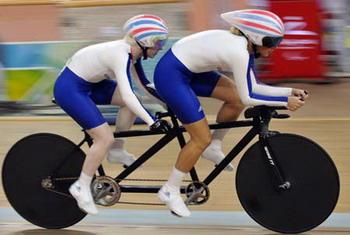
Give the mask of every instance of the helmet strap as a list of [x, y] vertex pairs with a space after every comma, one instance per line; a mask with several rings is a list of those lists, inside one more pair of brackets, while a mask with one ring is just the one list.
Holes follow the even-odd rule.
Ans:
[[252, 44], [253, 51], [254, 53], [254, 57], [256, 58], [258, 58], [262, 55], [258, 52], [257, 48], [258, 47], [254, 44]]
[[253, 44], [247, 37], [248, 43], [248, 50], [250, 55], [253, 54], [254, 56], [254, 58], [258, 58], [262, 55], [258, 52], [257, 45]]
[[148, 58], [147, 51], [149, 49], [145, 47], [143, 50], [143, 60], [146, 60]]
[[257, 50], [257, 46], [255, 44], [251, 42], [247, 36], [240, 31], [242, 35], [243, 36], [247, 39], [248, 43], [251, 43], [251, 47], [253, 51], [254, 55], [254, 58], [259, 58], [261, 56], [259, 52]]
[[143, 46], [137, 41], [135, 40], [138, 45], [141, 49], [143, 54], [143, 60], [146, 60], [148, 57], [147, 52], [148, 48]]

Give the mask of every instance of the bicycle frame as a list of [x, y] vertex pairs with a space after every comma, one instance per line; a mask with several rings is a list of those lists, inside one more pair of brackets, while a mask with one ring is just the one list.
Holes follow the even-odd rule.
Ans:
[[[259, 135], [260, 139], [267, 135], [268, 131], [268, 127], [271, 116], [261, 119], [260, 116], [256, 116], [251, 120], [246, 120], [215, 124], [210, 124], [209, 127], [211, 130], [228, 128], [251, 127], [251, 128], [226, 156], [207, 176], [203, 181], [199, 179], [195, 168], [191, 169], [190, 174], [192, 182], [201, 182], [208, 186], [224, 169], [251, 141], [255, 136]], [[186, 144], [183, 132], [186, 132], [185, 128], [179, 125], [178, 121], [174, 114], [168, 112], [166, 113], [158, 113], [158, 118], [166, 117], [170, 117], [173, 128], [167, 133], [144, 130], [133, 130], [114, 133], [115, 138], [158, 135], [164, 135], [158, 141], [141, 155], [133, 164], [126, 168], [118, 175], [113, 179], [119, 183], [125, 179], [139, 167], [170, 142], [176, 137], [181, 148]], [[157, 193], [161, 186], [150, 186], [120, 185], [121, 189], [121, 192], [136, 193]], [[79, 147], [86, 142], [87, 142], [90, 147], [92, 144], [92, 140], [88, 134], [84, 130], [85, 137], [78, 145]], [[99, 175], [104, 176], [105, 172], [102, 165], [98, 169]], [[277, 176], [280, 176], [277, 166], [270, 164], [274, 171], [277, 172]], [[279, 177], [278, 178], [281, 184], [284, 183], [283, 178]], [[181, 187], [181, 193], [185, 193], [185, 187]], [[266, 158], [270, 163], [271, 159]]]

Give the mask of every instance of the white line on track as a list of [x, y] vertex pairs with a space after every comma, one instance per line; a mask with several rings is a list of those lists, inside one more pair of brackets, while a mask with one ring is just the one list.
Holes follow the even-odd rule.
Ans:
[[[256, 223], [244, 212], [234, 211], [235, 212], [223, 211], [193, 211], [191, 217], [187, 218], [179, 218], [172, 215], [166, 210], [137, 210], [115, 209], [102, 209], [100, 208], [98, 216], [87, 216], [81, 221], [84, 223], [86, 222], [90, 224], [101, 224], [105, 225], [110, 224], [136, 225], [141, 226], [175, 226], [179, 225], [184, 226], [207, 226], [240, 227], [238, 226], [247, 227], [261, 227]], [[332, 213], [331, 216], [319, 227], [326, 228], [345, 228], [350, 229], [350, 213]], [[11, 208], [0, 208], [0, 224], [19, 223], [28, 223], [22, 218]]]

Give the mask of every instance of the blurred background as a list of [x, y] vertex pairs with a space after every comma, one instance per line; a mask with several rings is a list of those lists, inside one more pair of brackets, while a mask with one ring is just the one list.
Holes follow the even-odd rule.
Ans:
[[[296, 82], [311, 83], [323, 83], [327, 84], [350, 78], [350, 0], [339, 0], [335, 1], [323, 0], [173, 0], [49, 0], [0, 0], [0, 115], [19, 114], [61, 114], [60, 110], [52, 111], [51, 102], [53, 84], [59, 72], [72, 54], [80, 48], [95, 43], [123, 38], [122, 27], [125, 21], [132, 16], [142, 13], [157, 14], [167, 21], [171, 37], [166, 46], [170, 47], [175, 41], [182, 37], [198, 31], [216, 28], [227, 29], [227, 25], [219, 17], [220, 13], [243, 8], [257, 8], [271, 10], [280, 16], [285, 23], [286, 35], [281, 45], [270, 58], [258, 61], [259, 78], [268, 83]], [[153, 69], [158, 59], [165, 50], [154, 60], [143, 61], [146, 73], [151, 81], [153, 76]]]

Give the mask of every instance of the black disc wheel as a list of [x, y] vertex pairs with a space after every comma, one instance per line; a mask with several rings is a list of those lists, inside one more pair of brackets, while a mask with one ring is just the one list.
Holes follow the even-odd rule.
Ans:
[[[238, 167], [236, 177], [236, 188], [239, 199], [243, 207], [252, 219], [261, 225], [273, 231], [284, 233], [300, 233], [312, 229], [325, 221], [332, 212], [336, 205], [339, 194], [339, 178], [337, 170], [333, 162], [327, 153], [318, 145], [312, 141], [304, 137], [291, 134], [278, 134], [267, 139], [267, 145], [263, 144], [263, 141], [259, 141], [250, 147], [244, 155], [241, 160]], [[271, 162], [266, 155], [266, 151], [265, 146], [267, 146], [274, 163], [279, 169], [282, 176], [287, 184], [285, 188], [277, 187], [280, 185], [271, 167]]]
[[[38, 226], [51, 229], [56, 229], [68, 227], [78, 222], [87, 215], [79, 209], [75, 200], [69, 195], [68, 188], [73, 182], [79, 176], [85, 156], [84, 152], [75, 144], [69, 140], [59, 135], [43, 133], [28, 136], [18, 141], [9, 151], [3, 163], [2, 176], [3, 185], [6, 196], [13, 208], [26, 220]], [[61, 179], [61, 181], [55, 181], [55, 179]]]

